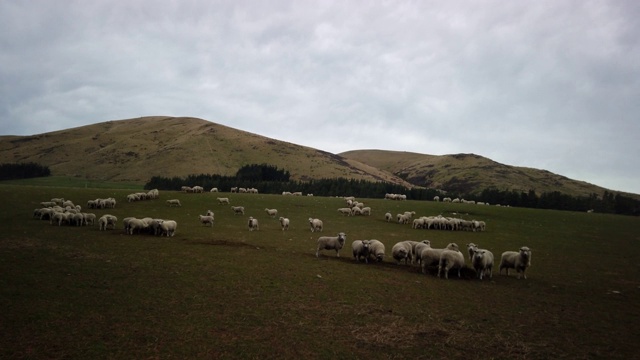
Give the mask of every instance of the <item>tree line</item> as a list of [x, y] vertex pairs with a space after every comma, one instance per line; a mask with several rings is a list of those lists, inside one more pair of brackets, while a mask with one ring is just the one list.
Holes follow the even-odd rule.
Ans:
[[46, 166], [41, 165], [33, 162], [26, 163], [6, 163], [0, 164], [0, 180], [8, 180], [21, 179], [50, 176], [51, 174], [50, 169]]

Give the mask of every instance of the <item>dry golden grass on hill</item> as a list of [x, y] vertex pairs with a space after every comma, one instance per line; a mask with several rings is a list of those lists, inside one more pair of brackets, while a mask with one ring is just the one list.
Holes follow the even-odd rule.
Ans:
[[111, 121], [70, 129], [31, 136], [0, 136], [0, 163], [19, 162], [36, 162], [50, 167], [54, 175], [64, 175], [84, 178], [115, 181], [146, 182], [151, 176], [180, 177], [192, 174], [209, 174], [232, 175], [243, 165], [267, 163], [288, 170], [294, 180], [341, 177], [377, 181], [381, 180], [411, 186], [398, 177], [352, 160], [343, 159], [339, 156], [307, 147], [276, 140], [195, 118], [157, 117], [145, 117], [134, 119]]

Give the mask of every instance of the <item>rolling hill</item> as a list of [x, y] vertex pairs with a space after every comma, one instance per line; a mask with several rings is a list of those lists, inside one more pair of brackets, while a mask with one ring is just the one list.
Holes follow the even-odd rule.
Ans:
[[341, 177], [377, 181], [386, 181], [410, 187], [409, 183], [393, 175], [350, 159], [316, 149], [276, 140], [195, 118], [155, 116], [105, 122], [58, 131], [29, 136], [0, 136], [0, 163], [35, 162], [49, 167], [53, 175], [62, 175], [97, 180], [122, 181], [144, 183], [154, 176], [172, 177], [177, 176], [182, 177], [192, 174], [207, 174], [234, 175], [242, 165], [267, 163], [289, 171], [294, 180]]
[[193, 174], [234, 175], [242, 165], [267, 163], [289, 171], [293, 180], [303, 180], [340, 177], [376, 181], [383, 181], [410, 187], [416, 186], [466, 194], [476, 194], [487, 188], [522, 191], [534, 190], [538, 193], [557, 191], [573, 196], [587, 196], [594, 193], [600, 195], [607, 189], [581, 181], [574, 180], [543, 170], [505, 165], [475, 154], [431, 155], [408, 152], [377, 150], [357, 150], [335, 154], [246, 132], [201, 119], [188, 117], [151, 116], [132, 119], [108, 121], [80, 127], [28, 136], [0, 136], [0, 163], [35, 162], [49, 167], [53, 175], [74, 177], [91, 180], [145, 183], [153, 176], [182, 177]]
[[538, 194], [556, 191], [574, 196], [588, 196], [594, 193], [602, 195], [607, 189], [582, 181], [574, 180], [545, 170], [505, 165], [475, 154], [430, 155], [407, 152], [376, 150], [355, 150], [338, 154], [343, 157], [361, 162], [396, 175], [415, 185], [420, 186], [465, 194], [477, 194], [487, 188], [494, 188], [500, 190], [512, 190], [520, 192], [527, 192], [532, 189]]

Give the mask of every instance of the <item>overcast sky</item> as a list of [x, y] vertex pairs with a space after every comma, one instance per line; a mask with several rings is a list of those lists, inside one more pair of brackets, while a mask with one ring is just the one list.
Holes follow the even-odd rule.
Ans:
[[640, 193], [640, 1], [537, 0], [533, 1], [197, 1], [67, 1], [1, 0], [0, 5], [0, 135], [31, 135], [106, 121], [152, 115], [193, 116], [265, 136], [336, 153], [358, 149], [384, 149], [432, 154], [475, 153], [505, 164], [538, 168], [616, 190]]

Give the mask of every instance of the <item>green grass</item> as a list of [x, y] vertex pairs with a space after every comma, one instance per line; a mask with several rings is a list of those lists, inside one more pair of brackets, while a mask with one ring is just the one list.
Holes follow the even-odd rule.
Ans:
[[[85, 358], [480, 358], [536, 359], [561, 358], [633, 358], [640, 348], [635, 341], [640, 335], [639, 219], [635, 217], [427, 202], [360, 199], [375, 211], [371, 217], [342, 217], [336, 211], [344, 202], [337, 198], [239, 194], [188, 194], [161, 191], [161, 199], [127, 204], [125, 189], [69, 188], [3, 185], [0, 219], [5, 226], [0, 236], [0, 359]], [[387, 255], [396, 241], [430, 239], [436, 247], [454, 241], [462, 246], [473, 241], [497, 255], [527, 244], [534, 251], [527, 281], [496, 274], [491, 282], [474, 280], [470, 269], [464, 272], [465, 278], [445, 280], [421, 274], [416, 267], [394, 264], [389, 255], [383, 263], [371, 264], [354, 263], [349, 253], [352, 240], [376, 238], [386, 243]], [[118, 229], [100, 232], [97, 227], [52, 226], [46, 221], [31, 219], [38, 202], [61, 196], [83, 206], [90, 199], [112, 196], [119, 200], [115, 209], [92, 211], [99, 216], [107, 212], [119, 217]], [[419, 215], [446, 215], [487, 221], [486, 233], [414, 230], [407, 226], [383, 221], [385, 211], [395, 213], [413, 210]], [[122, 234], [121, 221], [125, 216], [171, 218], [178, 222], [177, 234], [172, 238]], [[312, 216], [325, 220], [324, 235], [347, 232], [347, 244], [338, 259], [328, 251], [315, 258], [315, 241], [320, 234], [309, 232], [306, 219]], [[291, 219], [292, 228], [285, 233], [263, 210], [268, 207]], [[245, 216], [234, 216], [228, 205], [217, 205], [216, 196], [230, 196], [233, 205], [243, 205], [247, 210]], [[208, 209], [215, 211], [215, 227], [201, 227], [196, 217]], [[249, 232], [245, 224], [249, 215], [260, 219], [260, 231]], [[183, 208], [168, 208], [165, 199], [180, 198]]]

